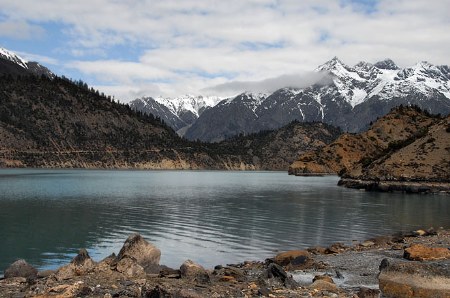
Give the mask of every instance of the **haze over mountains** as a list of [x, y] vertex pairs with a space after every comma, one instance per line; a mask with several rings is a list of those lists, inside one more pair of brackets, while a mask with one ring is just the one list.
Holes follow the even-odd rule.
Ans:
[[[323, 73], [326, 79], [320, 81], [305, 88], [295, 88], [287, 86], [270, 94], [244, 92], [234, 97], [219, 101], [218, 98], [190, 97], [191, 102], [185, 106], [183, 98], [169, 99], [154, 99], [150, 97], [134, 100], [131, 104], [132, 108], [157, 115], [187, 139], [207, 141], [219, 141], [231, 136], [278, 128], [294, 120], [303, 121], [319, 121], [338, 126], [348, 132], [358, 132], [367, 128], [370, 122], [388, 113], [391, 108], [400, 105], [416, 105], [433, 113], [450, 114], [450, 70], [448, 66], [436, 66], [426, 62], [420, 62], [413, 66], [402, 69], [389, 59], [375, 63], [361, 62], [352, 67], [345, 64], [336, 57], [316, 68], [315, 72]], [[190, 106], [201, 107], [193, 114]], [[169, 103], [178, 104], [178, 109], [171, 108]]]

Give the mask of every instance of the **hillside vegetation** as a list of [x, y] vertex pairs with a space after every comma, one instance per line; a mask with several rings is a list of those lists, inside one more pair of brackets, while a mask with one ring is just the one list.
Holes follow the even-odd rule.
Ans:
[[244, 136], [216, 144], [188, 141], [180, 137], [157, 117], [134, 111], [127, 105], [120, 104], [92, 89], [82, 82], [73, 82], [64, 78], [50, 78], [43, 76], [16, 76], [6, 75], [0, 77], [0, 167], [65, 167], [88, 168], [133, 168], [156, 169], [228, 169], [251, 170], [260, 169], [275, 170], [287, 170], [288, 165], [301, 153], [327, 144], [335, 139], [340, 133], [338, 129], [320, 123], [307, 124], [293, 123], [276, 131]]

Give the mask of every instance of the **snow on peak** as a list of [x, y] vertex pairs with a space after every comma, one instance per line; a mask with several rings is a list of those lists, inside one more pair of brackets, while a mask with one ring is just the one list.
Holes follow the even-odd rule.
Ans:
[[336, 84], [336, 79], [339, 80], [352, 79], [360, 81], [362, 79], [354, 69], [348, 66], [336, 57], [334, 57], [334, 58], [320, 66], [316, 69], [316, 71], [321, 72], [327, 72], [331, 74], [335, 77], [335, 82]]
[[27, 61], [14, 53], [4, 48], [0, 47], [0, 57], [4, 59], [8, 60], [26, 69], [28, 69], [28, 64], [27, 66], [28, 61]]
[[234, 97], [229, 98], [223, 101], [222, 103], [226, 105], [234, 103], [242, 103], [245, 105], [255, 113], [257, 108], [266, 100], [269, 95], [270, 94], [264, 93], [259, 93], [248, 91], [246, 91]]
[[374, 66], [380, 69], [389, 70], [399, 70], [400, 68], [396, 65], [394, 61], [388, 58], [385, 59], [381, 61], [379, 61], [374, 64]]
[[345, 68], [346, 66], [339, 58], [335, 56], [330, 60], [319, 66], [316, 70], [319, 71], [330, 71], [344, 67]]
[[433, 67], [433, 65], [427, 61], [420, 61], [422, 62], [418, 62], [415, 66], [417, 68], [421, 68], [428, 69]]
[[154, 100], [170, 109], [172, 113], [179, 115], [184, 112], [189, 111], [198, 117], [202, 109], [214, 106], [223, 99], [216, 96], [208, 96], [210, 97], [201, 96], [188, 95], [173, 98], [163, 97], [158, 97], [154, 98]]

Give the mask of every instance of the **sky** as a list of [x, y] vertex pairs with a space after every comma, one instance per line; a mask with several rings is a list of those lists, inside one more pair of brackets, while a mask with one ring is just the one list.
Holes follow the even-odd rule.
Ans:
[[421, 60], [440, 65], [450, 65], [450, 17], [450, 0], [221, 0], [163, 0], [159, 1], [131, 0], [126, 1], [116, 0], [0, 0], [0, 46], [12, 51], [29, 60], [40, 62], [57, 74], [86, 82], [91, 86], [124, 102], [143, 96], [179, 96], [185, 94], [231, 96], [237, 87], [251, 89], [271, 83], [273, 87], [283, 87], [284, 82], [302, 81], [301, 85], [311, 80], [310, 72], [335, 56], [350, 66], [362, 61], [374, 63], [389, 57], [402, 67], [412, 66]]

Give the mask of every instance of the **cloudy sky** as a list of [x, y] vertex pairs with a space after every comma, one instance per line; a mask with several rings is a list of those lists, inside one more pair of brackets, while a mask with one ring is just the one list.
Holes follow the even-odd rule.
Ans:
[[402, 68], [424, 60], [437, 64], [450, 64], [450, 17], [450, 0], [226, 0], [167, 0], [155, 1], [133, 0], [128, 1], [114, 0], [0, 0], [0, 45], [30, 60], [37, 60], [58, 74], [81, 80], [125, 102], [140, 96], [172, 96], [213, 92], [223, 93], [232, 92], [223, 86], [258, 86], [267, 82], [278, 82], [307, 79], [305, 74], [335, 56], [351, 66], [360, 61], [374, 62], [390, 57]]

